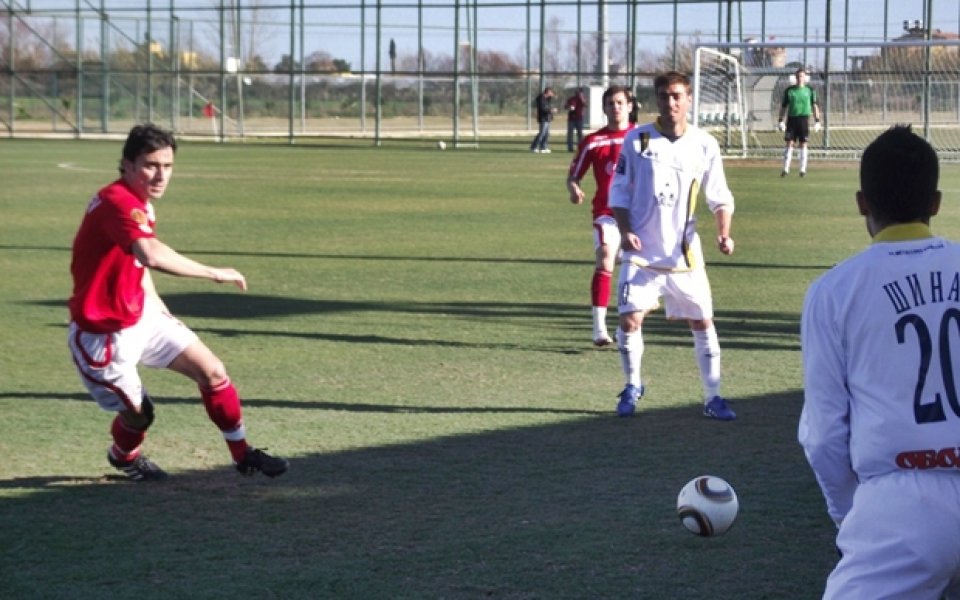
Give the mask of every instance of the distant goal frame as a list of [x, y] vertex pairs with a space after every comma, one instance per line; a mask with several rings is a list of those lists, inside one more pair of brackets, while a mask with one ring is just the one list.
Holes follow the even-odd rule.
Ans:
[[[715, 42], [698, 44], [694, 50], [692, 122], [712, 133], [719, 141], [726, 157], [765, 158], [781, 156], [784, 143], [782, 134], [775, 129], [781, 91], [792, 82], [793, 71], [802, 66], [810, 75], [810, 85], [818, 92], [823, 118], [823, 132], [812, 134], [808, 144], [811, 156], [821, 159], [857, 160], [867, 144], [884, 130], [896, 124], [908, 124], [935, 147], [942, 160], [960, 162], [960, 40], [903, 39], [892, 41], [860, 42]], [[717, 57], [737, 62], [736, 74], [717, 66]], [[783, 57], [782, 64], [771, 59], [772, 55]], [[719, 106], [717, 113], [706, 109]]]

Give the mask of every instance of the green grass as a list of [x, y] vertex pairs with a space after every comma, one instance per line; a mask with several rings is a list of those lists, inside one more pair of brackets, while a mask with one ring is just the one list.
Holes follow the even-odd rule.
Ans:
[[[617, 352], [590, 347], [589, 287], [592, 266], [588, 210], [568, 204], [563, 184], [569, 154], [529, 155], [522, 143], [491, 143], [478, 150], [438, 152], [427, 142], [370, 147], [357, 143], [288, 147], [182, 144], [172, 187], [158, 205], [160, 237], [194, 259], [244, 271], [251, 286], [246, 295], [202, 281], [156, 276], [166, 303], [222, 357], [242, 394], [251, 442], [291, 458], [291, 472], [279, 480], [239, 478], [192, 385], [170, 372], [143, 371], [159, 410], [145, 448], [174, 477], [164, 485], [134, 485], [118, 479], [105, 462], [110, 417], [88, 400], [71, 365], [64, 341], [70, 241], [90, 195], [115, 175], [118, 142], [0, 141], [4, 189], [0, 206], [0, 597], [9, 598], [620, 598], [817, 598], [835, 559], [832, 525], [794, 435], [802, 401], [798, 325], [803, 292], [813, 277], [869, 241], [852, 203], [857, 177], [854, 165], [813, 164], [809, 178], [780, 180], [778, 164], [728, 164], [728, 177], [738, 200], [733, 257], [707, 250], [724, 360], [724, 389], [741, 417], [731, 424], [702, 419], [691, 336], [684, 326], [653, 316], [645, 326], [644, 376], [649, 390], [636, 419], [612, 416], [622, 379]], [[706, 541], [684, 531], [674, 513], [676, 494], [687, 480], [707, 472], [731, 480], [742, 500], [739, 520], [727, 535]], [[960, 231], [960, 169], [947, 165], [941, 183], [947, 200], [934, 230], [952, 237]], [[702, 215], [700, 230], [711, 232], [710, 215]]]

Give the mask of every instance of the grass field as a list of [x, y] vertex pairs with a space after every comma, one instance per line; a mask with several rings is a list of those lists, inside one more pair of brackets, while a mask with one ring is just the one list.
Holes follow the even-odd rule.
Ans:
[[[636, 419], [617, 419], [613, 410], [622, 382], [617, 351], [591, 348], [588, 286], [592, 269], [589, 210], [569, 205], [563, 183], [569, 154], [531, 155], [520, 143], [489, 143], [477, 150], [439, 152], [427, 144], [403, 143], [376, 149], [355, 142], [301, 147], [183, 144], [171, 188], [158, 205], [160, 237], [192, 258], [244, 271], [252, 287], [244, 294], [203, 281], [155, 277], [168, 305], [220, 355], [242, 392], [251, 442], [291, 458], [291, 471], [281, 479], [243, 478], [233, 471], [226, 448], [188, 382], [168, 372], [144, 371], [159, 411], [145, 450], [173, 476], [162, 485], [135, 485], [119, 479], [105, 461], [110, 417], [85, 396], [65, 346], [70, 241], [90, 195], [116, 174], [118, 142], [0, 141], [0, 332], [0, 598], [238, 598], [473, 599], [713, 598], [734, 600], [818, 598], [835, 558], [832, 527], [794, 434], [802, 401], [798, 331], [802, 293], [816, 275], [869, 242], [853, 205], [856, 165], [812, 164], [809, 177], [780, 180], [778, 164], [728, 164], [728, 177], [739, 202], [734, 224], [737, 253], [723, 258], [706, 243], [724, 360], [724, 390], [740, 417], [733, 423], [712, 422], [700, 416], [700, 388], [688, 330], [657, 315], [645, 325], [644, 377], [649, 390]], [[716, 539], [700, 539], [683, 530], [675, 514], [676, 493], [687, 480], [705, 472], [728, 478], [741, 498], [741, 514], [732, 531]], [[960, 233], [960, 168], [943, 167], [944, 210], [933, 229], [951, 238]]]

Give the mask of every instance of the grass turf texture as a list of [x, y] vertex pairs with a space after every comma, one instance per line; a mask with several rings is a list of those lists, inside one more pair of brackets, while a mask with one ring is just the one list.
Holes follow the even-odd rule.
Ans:
[[[91, 193], [115, 176], [119, 142], [50, 142], [0, 141], [5, 193], [0, 198], [0, 331], [0, 596], [14, 598], [561, 598], [816, 598], [835, 559], [832, 526], [794, 435], [802, 400], [798, 332], [802, 294], [815, 275], [868, 243], [853, 203], [854, 165], [812, 164], [808, 178], [779, 179], [779, 164], [728, 164], [728, 178], [737, 197], [736, 254], [725, 258], [705, 243], [724, 355], [724, 391], [740, 416], [734, 423], [716, 423], [700, 416], [700, 389], [688, 330], [657, 315], [645, 325], [644, 377], [649, 391], [634, 419], [617, 419], [613, 410], [622, 382], [617, 352], [591, 348], [588, 285], [592, 270], [589, 209], [569, 205], [563, 183], [569, 154], [532, 155], [515, 143], [438, 153], [431, 142], [371, 148], [353, 143], [290, 147], [182, 144], [168, 196], [157, 203], [160, 237], [190, 257], [244, 271], [252, 288], [245, 294], [203, 281], [155, 277], [167, 303], [222, 357], [241, 392], [251, 441], [292, 459], [291, 471], [280, 480], [244, 479], [233, 471], [224, 445], [188, 382], [172, 373], [143, 370], [159, 412], [145, 450], [174, 477], [162, 485], [136, 485], [120, 480], [105, 462], [110, 417], [86, 398], [71, 364], [64, 341], [70, 241]], [[705, 541], [685, 531], [674, 514], [676, 494], [688, 479], [706, 472], [724, 477], [736, 487], [742, 511], [731, 532]], [[953, 238], [960, 230], [960, 169], [944, 167], [945, 206], [934, 230]], [[702, 213], [700, 231], [712, 239], [711, 217]]]

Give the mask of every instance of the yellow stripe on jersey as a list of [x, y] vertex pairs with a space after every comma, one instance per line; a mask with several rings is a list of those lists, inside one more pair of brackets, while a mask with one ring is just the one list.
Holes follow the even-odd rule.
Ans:
[[681, 247], [682, 253], [686, 262], [690, 269], [693, 269], [696, 265], [695, 257], [686, 241], [687, 237], [687, 229], [693, 226], [693, 220], [696, 208], [696, 204], [699, 194], [700, 186], [699, 182], [695, 179], [691, 182], [687, 200], [687, 211], [684, 230], [682, 237]]
[[688, 260], [689, 266], [685, 267], [659, 267], [651, 266], [650, 263], [641, 257], [636, 255], [630, 255], [629, 260], [630, 263], [643, 268], [660, 273], [681, 273], [690, 272], [696, 269], [695, 263], [691, 260]]

